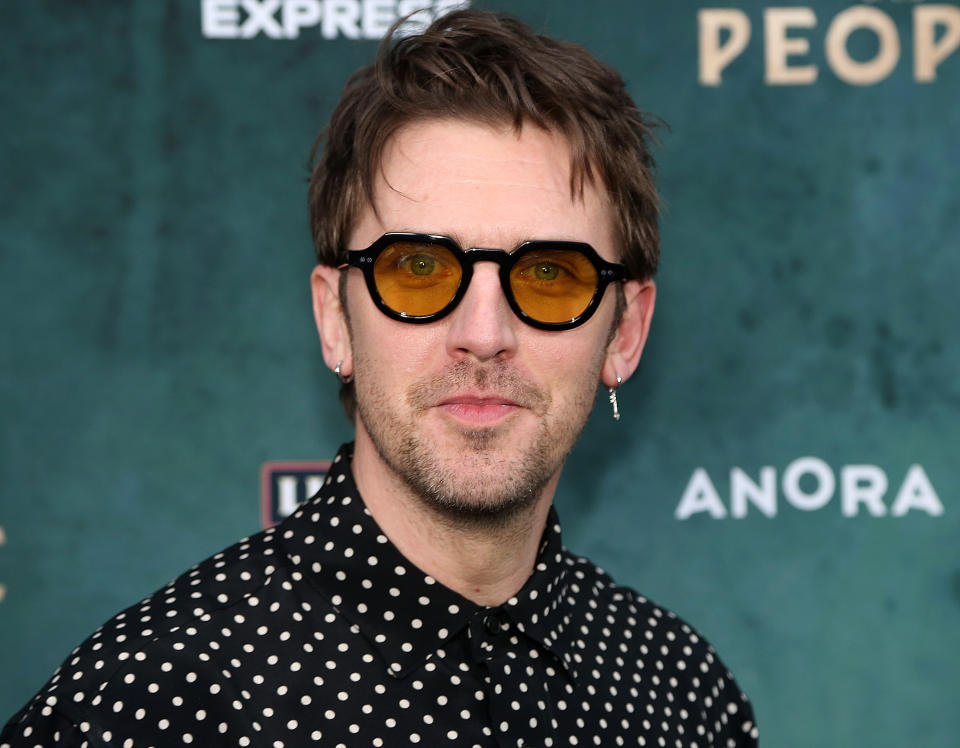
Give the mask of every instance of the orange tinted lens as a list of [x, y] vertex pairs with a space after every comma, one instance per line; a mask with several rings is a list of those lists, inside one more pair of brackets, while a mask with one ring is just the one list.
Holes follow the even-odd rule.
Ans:
[[510, 275], [511, 289], [519, 307], [530, 317], [540, 322], [553, 323], [568, 322], [580, 316], [588, 307], [597, 289], [598, 281], [597, 271], [586, 256], [576, 250], [544, 249], [530, 252], [522, 257], [512, 269]]
[[439, 312], [454, 298], [462, 276], [462, 268], [456, 257], [446, 248], [438, 244], [411, 242], [397, 242], [388, 246], [379, 256], [374, 264], [374, 276], [378, 292], [386, 304], [396, 312], [409, 316], [426, 316]]

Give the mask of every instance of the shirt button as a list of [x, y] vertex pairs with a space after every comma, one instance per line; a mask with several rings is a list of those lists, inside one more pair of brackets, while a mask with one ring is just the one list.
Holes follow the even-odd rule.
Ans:
[[490, 634], [497, 635], [503, 630], [503, 624], [498, 616], [492, 614], [484, 616], [483, 625]]

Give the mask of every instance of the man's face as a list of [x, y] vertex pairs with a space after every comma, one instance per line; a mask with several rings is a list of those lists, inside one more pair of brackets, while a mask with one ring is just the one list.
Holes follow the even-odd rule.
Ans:
[[[510, 309], [499, 284], [497, 264], [478, 262], [465, 297], [450, 315], [429, 324], [411, 324], [389, 319], [374, 306], [359, 269], [348, 269], [347, 303], [357, 402], [357, 462], [369, 457], [436, 509], [462, 521], [500, 518], [534, 502], [559, 475], [562, 464], [587, 420], [599, 381], [615, 309], [615, 288], [609, 288], [597, 313], [581, 327], [561, 332], [538, 330], [523, 323]], [[407, 125], [388, 142], [375, 186], [376, 212], [369, 208], [360, 216], [348, 247], [363, 249], [387, 231], [450, 235], [463, 246], [511, 250], [531, 238], [588, 242], [607, 260], [616, 261], [610, 213], [599, 190], [589, 184], [576, 200], [570, 192], [569, 150], [564, 139], [528, 125], [521, 132], [450, 120], [430, 120]]]

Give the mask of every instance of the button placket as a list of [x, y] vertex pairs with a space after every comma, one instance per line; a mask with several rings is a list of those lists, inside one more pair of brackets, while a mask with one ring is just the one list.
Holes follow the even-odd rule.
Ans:
[[507, 622], [502, 619], [501, 614], [489, 610], [483, 617], [482, 621], [484, 629], [492, 636], [497, 636], [506, 631], [509, 626]]

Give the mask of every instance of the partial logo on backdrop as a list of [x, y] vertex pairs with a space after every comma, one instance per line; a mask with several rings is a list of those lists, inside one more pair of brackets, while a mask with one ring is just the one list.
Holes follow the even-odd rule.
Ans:
[[455, 9], [469, 6], [468, 0], [201, 0], [201, 29], [204, 37], [214, 39], [250, 39], [261, 36], [273, 39], [295, 39], [308, 32], [324, 39], [345, 38], [375, 40], [383, 37], [395, 21], [415, 13], [400, 29], [400, 33], [416, 33], [423, 29], [437, 17]]
[[[750, 515], [774, 518], [784, 509], [808, 512], [828, 509], [830, 505], [844, 517], [902, 517], [912, 512], [938, 517], [944, 514], [944, 507], [923, 465], [912, 464], [898, 483], [891, 483], [885, 470], [878, 466], [867, 464], [843, 465], [839, 472], [839, 487], [836, 472], [825, 461], [808, 455], [792, 461], [784, 469], [779, 481], [775, 466], [763, 466], [755, 476], [738, 467], [733, 467], [723, 480], [714, 480], [705, 468], [699, 466], [693, 472], [673, 513], [677, 520], [686, 520], [695, 515], [705, 514], [715, 519], [742, 519]], [[294, 512], [299, 505], [316, 494], [322, 486], [331, 463], [327, 461], [274, 461], [264, 463], [261, 469], [261, 520], [264, 528], [274, 526]]]
[[[761, 24], [755, 24], [743, 10], [730, 7], [700, 9], [697, 14], [699, 83], [706, 86], [720, 86], [728, 66], [737, 66], [737, 60], [750, 45], [763, 49], [763, 80], [768, 86], [814, 85], [822, 71], [810, 58], [815, 47], [822, 48], [830, 73], [848, 84], [866, 86], [882, 82], [899, 66], [911, 66], [914, 80], [919, 83], [931, 83], [937, 80], [938, 68], [960, 47], [960, 7], [954, 4], [928, 3], [916, 4], [910, 12], [910, 28], [900, 29], [892, 16], [893, 6], [903, 4], [887, 2], [890, 14], [878, 6], [859, 4], [819, 18], [813, 8], [805, 6], [763, 8]], [[858, 53], [851, 53], [850, 39], [860, 36]]]
[[[723, 480], [713, 480], [705, 468], [699, 467], [693, 471], [675, 511], [675, 518], [685, 520], [696, 514], [706, 514], [715, 519], [742, 519], [752, 514], [774, 518], [784, 508], [802, 511], [828, 510], [830, 505], [844, 517], [900, 517], [917, 512], [936, 517], [944, 514], [944, 507], [924, 468], [918, 464], [911, 465], [898, 483], [891, 483], [886, 472], [879, 466], [867, 464], [845, 465], [839, 471], [839, 489], [835, 471], [822, 459], [808, 456], [795, 459], [785, 467], [778, 485], [776, 467], [763, 466], [756, 477], [738, 467], [733, 467]], [[726, 503], [721, 496], [720, 488], [728, 488]]]
[[[850, 85], [874, 85], [886, 79], [900, 65], [910, 65], [914, 79], [920, 83], [936, 82], [938, 69], [960, 46], [960, 6], [946, 3], [916, 3], [910, 13], [910, 28], [899, 29], [892, 13], [876, 5], [903, 5], [899, 1], [853, 5], [825, 17], [808, 6], [780, 6], [763, 8], [761, 23], [754, 23], [745, 11], [734, 7], [699, 8], [696, 19], [698, 43], [698, 81], [705, 86], [722, 86], [724, 73], [752, 44], [763, 49], [762, 81], [768, 85], [812, 85], [818, 80], [822, 69], [810, 59], [815, 47], [822, 48], [830, 73]], [[208, 39], [250, 39], [262, 36], [273, 39], [297, 39], [304, 32], [326, 39], [381, 39], [396, 20], [420, 10], [403, 26], [400, 33], [416, 33], [441, 14], [470, 5], [468, 0], [201, 0], [201, 33]], [[870, 39], [863, 47], [869, 51], [863, 54], [851, 52], [850, 38]]]
[[[0, 602], [3, 602], [6, 596], [7, 588], [5, 583], [0, 582]], [[5, 532], [3, 526], [0, 526], [0, 547], [6, 544], [6, 537]]]
[[261, 521], [264, 528], [272, 527], [293, 513], [299, 505], [316, 494], [322, 486], [330, 465], [330, 461], [271, 461], [263, 464], [261, 468]]

